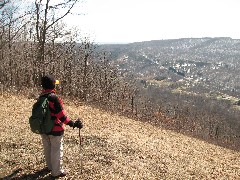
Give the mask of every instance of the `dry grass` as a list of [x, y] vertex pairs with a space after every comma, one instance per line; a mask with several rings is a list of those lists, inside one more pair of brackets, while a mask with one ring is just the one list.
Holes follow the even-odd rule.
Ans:
[[[64, 141], [64, 164], [68, 173], [67, 179], [154, 179], [240, 179], [240, 152], [234, 151], [220, 147], [170, 131], [155, 127], [149, 124], [137, 121], [105, 112], [88, 106], [78, 106], [68, 102], [65, 106], [68, 113], [72, 118], [80, 117], [83, 119], [85, 127], [80, 131], [83, 139], [81, 150], [79, 144], [78, 130], [67, 127], [65, 132]], [[1, 107], [0, 120], [0, 178], [9, 179], [50, 179], [50, 175], [40, 171], [45, 167], [40, 137], [31, 132], [28, 125], [28, 119], [34, 100], [14, 96], [0, 96]], [[81, 161], [83, 165], [81, 174]]]

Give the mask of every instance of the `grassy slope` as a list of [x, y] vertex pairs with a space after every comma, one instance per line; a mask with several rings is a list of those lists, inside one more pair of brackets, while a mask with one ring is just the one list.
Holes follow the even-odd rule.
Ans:
[[[66, 127], [64, 142], [64, 164], [69, 173], [68, 177], [74, 179], [196, 179], [240, 179], [240, 153], [220, 147], [170, 131], [159, 128], [146, 123], [136, 121], [123, 117], [115, 115], [87, 106], [78, 106], [68, 102], [65, 106], [68, 113], [71, 118], [82, 117], [85, 126], [81, 133], [83, 141], [81, 150], [79, 144], [78, 130]], [[1, 107], [0, 114], [0, 178], [6, 177], [20, 179], [50, 179], [50, 175], [40, 171], [44, 166], [44, 162], [40, 137], [30, 132], [28, 124], [28, 119], [34, 100], [21, 97], [11, 96], [0, 96]]]

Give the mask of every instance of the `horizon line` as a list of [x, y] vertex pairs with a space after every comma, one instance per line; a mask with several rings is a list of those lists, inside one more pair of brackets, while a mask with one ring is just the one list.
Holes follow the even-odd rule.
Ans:
[[239, 40], [240, 39], [224, 36], [221, 36], [217, 37], [190, 37], [174, 38], [158, 39], [149, 40], [137, 41], [121, 42], [95, 42], [95, 44], [102, 45], [120, 44], [127, 44], [136, 43], [147, 42], [156, 41], [169, 40], [173, 40], [188, 39], [215, 39], [220, 38], [224, 39], [223, 38], [235, 40]]

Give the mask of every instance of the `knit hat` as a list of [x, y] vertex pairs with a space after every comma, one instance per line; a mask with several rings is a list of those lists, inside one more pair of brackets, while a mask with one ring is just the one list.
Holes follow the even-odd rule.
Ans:
[[52, 75], [45, 75], [47, 76], [43, 76], [41, 80], [41, 84], [43, 89], [54, 89], [55, 87], [56, 80], [55, 79]]

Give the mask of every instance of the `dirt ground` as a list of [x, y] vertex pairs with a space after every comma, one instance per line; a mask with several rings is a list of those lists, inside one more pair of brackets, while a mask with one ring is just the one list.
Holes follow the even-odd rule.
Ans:
[[[84, 126], [80, 133], [82, 141], [82, 145], [80, 147], [79, 134], [78, 129], [72, 129], [67, 126], [64, 137], [64, 165], [68, 175], [64, 179], [104, 179], [108, 180], [113, 179], [174, 179], [240, 179], [240, 151], [235, 151], [210, 144], [206, 142], [154, 126], [143, 122], [137, 121], [110, 113], [89, 106], [79, 105], [69, 102], [64, 105], [70, 118], [75, 119], [78, 117], [83, 118]], [[0, 95], [0, 159], [0, 179], [51, 179], [50, 174], [43, 171], [45, 165], [40, 136], [31, 132], [29, 127], [28, 120], [31, 112], [31, 108], [35, 100], [20, 96], [6, 95]]]

